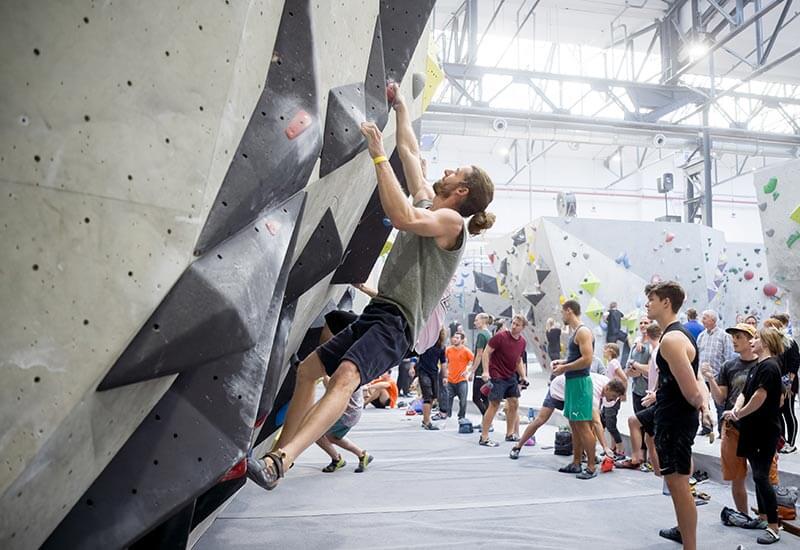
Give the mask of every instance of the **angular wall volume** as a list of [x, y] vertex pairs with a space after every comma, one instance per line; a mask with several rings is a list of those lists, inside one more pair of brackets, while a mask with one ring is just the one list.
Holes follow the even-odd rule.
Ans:
[[[338, 302], [345, 288], [330, 283], [347, 247], [358, 250], [357, 225], [375, 188], [375, 172], [357, 132], [361, 118], [373, 119], [383, 127], [387, 151], [394, 150], [394, 124], [382, 88], [388, 78], [400, 81], [405, 97], [412, 98], [412, 74], [425, 71], [427, 47], [425, 32], [433, 1], [353, 0], [346, 3], [314, 3], [304, 0], [197, 3], [180, 1], [139, 3], [7, 2], [0, 6], [0, 62], [9, 83], [0, 93], [0, 172], [3, 264], [0, 268], [0, 306], [7, 314], [0, 321], [0, 360], [5, 379], [0, 391], [0, 547], [9, 548], [47, 546], [121, 547], [138, 541], [141, 547], [191, 540], [185, 530], [209, 524], [220, 504], [241, 486], [240, 460], [260, 425], [259, 438], [270, 439], [282, 423], [290, 361], [322, 310]], [[322, 129], [328, 120], [328, 93], [353, 84], [363, 87], [362, 117], [352, 117], [354, 139], [321, 171]], [[420, 116], [421, 99], [409, 102], [414, 120]]]

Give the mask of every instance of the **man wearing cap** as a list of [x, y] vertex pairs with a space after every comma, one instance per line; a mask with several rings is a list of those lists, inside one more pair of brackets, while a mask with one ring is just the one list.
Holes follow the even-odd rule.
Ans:
[[[756, 364], [758, 359], [751, 349], [750, 340], [757, 335], [755, 328], [748, 324], [740, 323], [725, 330], [731, 335], [733, 348], [739, 356], [723, 363], [715, 379], [714, 370], [708, 362], [701, 367], [701, 372], [710, 387], [715, 403], [726, 411], [731, 410], [744, 387], [750, 370]], [[737, 448], [739, 437], [739, 429], [735, 422], [723, 419], [721, 429], [721, 467], [723, 479], [731, 482], [731, 492], [737, 510], [746, 515], [748, 514], [748, 498], [745, 484], [747, 476], [747, 463], [745, 458], [737, 456]], [[752, 521], [757, 524], [758, 519]]]

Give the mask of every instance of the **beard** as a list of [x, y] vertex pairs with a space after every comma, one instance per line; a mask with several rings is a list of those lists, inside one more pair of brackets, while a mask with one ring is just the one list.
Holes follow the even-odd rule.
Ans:
[[441, 179], [436, 181], [433, 185], [433, 189], [436, 195], [441, 197], [445, 199], [449, 197], [452, 193], [445, 188], [443, 183]]

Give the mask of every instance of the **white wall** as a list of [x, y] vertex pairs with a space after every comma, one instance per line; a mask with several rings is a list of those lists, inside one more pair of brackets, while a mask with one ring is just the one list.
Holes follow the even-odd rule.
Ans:
[[[684, 157], [680, 152], [664, 151], [662, 160], [652, 151], [640, 171], [607, 189], [616, 178], [604, 165], [603, 160], [614, 150], [606, 148], [594, 158], [584, 145], [577, 151], [571, 151], [566, 144], [561, 144], [534, 162], [531, 170], [523, 170], [509, 186], [505, 183], [514, 175], [514, 168], [497, 152], [508, 145], [498, 140], [443, 136], [434, 150], [424, 153], [429, 163], [429, 177], [437, 179], [444, 169], [473, 164], [480, 165], [489, 172], [496, 184], [495, 199], [491, 208], [498, 216], [495, 227], [486, 235], [489, 239], [507, 233], [540, 216], [557, 216], [556, 197], [559, 192], [568, 191], [576, 194], [579, 217], [651, 221], [665, 213], [664, 196], [657, 192], [656, 179], [665, 172], [673, 172], [676, 190], [669, 194], [669, 214], [683, 216], [683, 199], [685, 188], [683, 168]], [[759, 213], [754, 194], [751, 168], [763, 166], [762, 159], [749, 161], [741, 176], [714, 188], [713, 227], [723, 232], [729, 242], [762, 242]], [[717, 180], [722, 181], [734, 175], [736, 159], [729, 154], [717, 159]], [[630, 171], [635, 159], [626, 156], [623, 160], [625, 171]], [[780, 159], [771, 159], [771, 163], [781, 162]]]

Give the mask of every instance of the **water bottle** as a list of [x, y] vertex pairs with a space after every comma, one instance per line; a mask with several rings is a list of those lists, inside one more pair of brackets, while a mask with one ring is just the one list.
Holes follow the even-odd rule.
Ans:
[[529, 407], [528, 412], [528, 417], [529, 421], [532, 421], [536, 414], [535, 408]]

